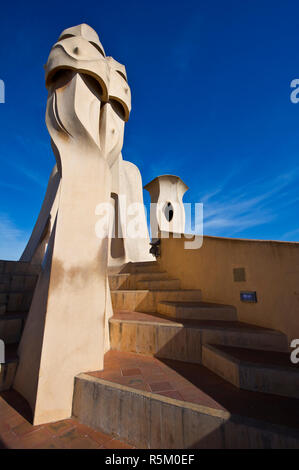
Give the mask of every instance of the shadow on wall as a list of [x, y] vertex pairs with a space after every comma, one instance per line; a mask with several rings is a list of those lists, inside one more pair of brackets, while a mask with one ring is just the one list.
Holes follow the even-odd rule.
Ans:
[[114, 193], [111, 193], [111, 197], [114, 202], [114, 218], [113, 222], [112, 233], [116, 235], [111, 238], [111, 243], [110, 254], [112, 258], [125, 258], [124, 240], [122, 237], [122, 231], [121, 224], [119, 224], [119, 216], [118, 218], [119, 210], [119, 202], [118, 195]]
[[[182, 289], [202, 289], [204, 301], [233, 305], [237, 308], [239, 321], [257, 325], [281, 331], [287, 335], [290, 341], [294, 338], [299, 338], [299, 323], [298, 319], [299, 305], [299, 243], [234, 239], [204, 236], [202, 247], [198, 249], [185, 249], [185, 238], [173, 238], [173, 234], [167, 234], [170, 238], [161, 238], [161, 256], [158, 260], [161, 271], [167, 271], [171, 278], [180, 279]], [[240, 291], [253, 291], [257, 293], [257, 303], [247, 303], [240, 300]]]
[[[201, 365], [201, 356], [197, 356], [197, 363], [184, 362], [184, 353], [200, 354], [201, 342], [193, 341], [190, 346], [187, 328], [182, 328], [168, 340], [164, 340], [164, 345], [159, 347], [159, 327], [161, 341], [163, 326], [149, 328], [149, 325], [135, 325], [135, 332], [133, 324], [111, 322], [112, 349], [148, 355], [156, 357], [169, 368], [169, 376], [159, 378], [160, 382], [169, 381], [172, 390], [168, 392], [161, 392], [162, 396], [184, 401], [188, 407], [167, 403], [161, 411], [161, 437], [160, 448], [181, 448], [183, 442], [186, 448], [228, 448], [232, 449], [243, 448], [299, 448], [299, 400], [282, 396], [255, 392], [239, 389]], [[190, 410], [190, 404], [201, 405], [201, 409]], [[179, 374], [178, 379], [173, 376], [173, 370]], [[138, 446], [138, 442], [131, 440], [130, 444]], [[119, 328], [118, 332], [112, 331], [115, 327]], [[155, 407], [150, 406], [150, 414]], [[193, 444], [186, 446], [186, 441]], [[174, 427], [169, 423], [177, 423]], [[144, 410], [145, 405], [139, 406]], [[171, 437], [162, 433], [169, 433]], [[187, 349], [193, 347], [193, 351]]]

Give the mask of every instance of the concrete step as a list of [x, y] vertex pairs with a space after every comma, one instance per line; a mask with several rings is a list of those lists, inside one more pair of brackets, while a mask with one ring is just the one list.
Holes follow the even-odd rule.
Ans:
[[34, 291], [35, 288], [37, 283], [38, 277], [37, 275], [27, 275], [15, 274], [11, 276], [10, 289], [12, 291], [25, 291], [30, 290]]
[[202, 366], [175, 361], [165, 361], [132, 354], [110, 352], [105, 355], [104, 370], [80, 374], [75, 379], [73, 406], [73, 414], [80, 422], [105, 433], [110, 434], [138, 448], [160, 449], [219, 448], [231, 449], [242, 448], [298, 448], [299, 442], [297, 400], [276, 396], [276, 402], [265, 400], [259, 393], [248, 396], [248, 392], [237, 390], [232, 386], [225, 387], [225, 382]]
[[113, 274], [108, 276], [109, 282], [110, 290], [115, 290], [123, 288], [124, 289], [128, 288], [128, 280], [130, 276], [130, 274], [128, 273], [120, 273], [118, 274]]
[[141, 272], [142, 273], [129, 274], [131, 273], [121, 273], [109, 275], [109, 284], [111, 290], [124, 289], [136, 289], [136, 284], [138, 281], [149, 280], [164, 280], [169, 278], [167, 272], [149, 272], [145, 273]]
[[[3, 313], [12, 312], [16, 311], [21, 312], [29, 311], [32, 300], [34, 293], [31, 289], [26, 291], [16, 292], [10, 292], [0, 293], [0, 304], [3, 308]], [[4, 309], [5, 306], [5, 311]]]
[[[40, 266], [22, 262], [6, 261], [0, 260], [0, 315], [10, 312], [25, 312], [29, 311], [38, 277], [40, 270]], [[16, 327], [18, 331], [20, 329]]]
[[137, 280], [136, 287], [137, 289], [141, 289], [154, 290], [179, 290], [181, 286], [180, 280], [176, 279], [165, 279], [159, 280], [146, 279], [138, 281]]
[[158, 265], [157, 261], [153, 260], [155, 261], [149, 261], [133, 262], [127, 264], [129, 264], [133, 267], [135, 268], [136, 266], [137, 268], [142, 267], [156, 266]]
[[31, 264], [27, 262], [13, 261], [0, 260], [0, 273], [20, 274], [27, 275], [37, 275], [39, 274], [41, 270], [41, 266], [39, 265]]
[[156, 261], [150, 262], [152, 261], [148, 262], [128, 263], [122, 268], [121, 273], [129, 273], [133, 274], [136, 273], [155, 272], [159, 272], [160, 268], [157, 262]]
[[18, 285], [20, 286], [15, 285], [11, 287], [6, 287], [2, 289], [1, 288], [1, 283], [0, 286], [0, 296], [1, 300], [6, 298], [3, 296], [7, 296], [7, 298], [12, 294], [27, 294], [31, 293], [33, 295], [36, 286], [32, 287], [31, 286], [31, 282], [29, 283], [28, 281], [27, 285]]
[[13, 344], [9, 345], [5, 345], [5, 363], [1, 364], [0, 362], [0, 392], [10, 389], [13, 383], [16, 371], [18, 361], [17, 354], [17, 344]]
[[135, 266], [133, 267], [131, 272], [134, 273], [138, 273], [153, 272], [160, 272], [160, 267], [157, 265], [147, 265], [149, 266], [143, 265], [145, 266]]
[[131, 277], [132, 278], [137, 282], [138, 281], [142, 281], [146, 280], [153, 281], [165, 280], [169, 279], [169, 276], [167, 272], [158, 271], [156, 272], [143, 272], [132, 274]]
[[18, 274], [4, 273], [0, 273], [0, 286], [6, 286], [8, 289], [13, 290], [26, 290], [30, 289], [34, 290], [35, 287], [38, 279], [38, 275], [34, 274]]
[[111, 298], [114, 311], [121, 310], [148, 312], [156, 312], [158, 303], [163, 300], [180, 300], [201, 301], [201, 290], [128, 290], [115, 290], [111, 292]]
[[0, 315], [0, 337], [4, 342], [6, 344], [11, 344], [18, 343], [20, 340], [27, 316], [27, 312], [10, 312], [12, 313], [4, 314]]
[[8, 293], [6, 292], [1, 292], [0, 295], [0, 305], [7, 305], [8, 297]]
[[3, 293], [7, 292], [7, 291], [9, 288], [9, 284], [3, 283], [4, 282], [0, 283], [0, 294]]
[[12, 274], [10, 273], [0, 273], [0, 283], [5, 285], [9, 285], [11, 280]]
[[213, 303], [201, 302], [170, 301], [165, 301], [159, 302], [157, 309], [158, 313], [174, 318], [181, 319], [215, 320], [237, 321], [237, 312], [234, 306]]
[[184, 361], [201, 364], [202, 360], [202, 346], [209, 343], [224, 345], [232, 345], [238, 347], [246, 346], [252, 348], [274, 351], [288, 351], [288, 341], [286, 336], [279, 332], [249, 325], [238, 322], [214, 321], [178, 322], [162, 316], [137, 312], [120, 312], [115, 313], [109, 322], [111, 350], [156, 356], [162, 358]]
[[295, 398], [299, 398], [299, 366], [294, 364], [290, 360], [290, 353], [261, 351], [242, 348], [235, 348], [227, 346], [203, 345], [202, 360], [203, 364], [212, 371], [237, 387], [242, 389], [290, 397]]

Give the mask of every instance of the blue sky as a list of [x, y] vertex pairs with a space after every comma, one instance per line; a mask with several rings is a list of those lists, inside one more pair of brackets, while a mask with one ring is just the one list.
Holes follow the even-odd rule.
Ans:
[[299, 5], [297, 1], [241, 0], [130, 1], [92, 1], [74, 2], [53, 0], [49, 2], [6, 2], [1, 5], [0, 32], [0, 79], [4, 80], [6, 88], [6, 103], [0, 105], [0, 259], [17, 259], [26, 244], [42, 202], [50, 172], [55, 162], [44, 120], [46, 97], [43, 67], [51, 47], [63, 29], [84, 22], [96, 29], [107, 53], [126, 65], [129, 82], [132, 90], [132, 113], [126, 128], [123, 157], [138, 165], [145, 184], [158, 175], [168, 173], [179, 175], [190, 188], [184, 198], [184, 202], [204, 202], [204, 234], [230, 237], [299, 241], [299, 106], [290, 102], [290, 82], [299, 76]]

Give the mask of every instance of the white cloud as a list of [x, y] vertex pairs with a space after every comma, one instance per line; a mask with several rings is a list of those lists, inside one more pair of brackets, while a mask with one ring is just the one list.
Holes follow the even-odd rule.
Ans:
[[299, 180], [299, 168], [296, 168], [291, 171], [278, 176], [270, 180], [265, 178], [257, 180], [243, 186], [231, 188], [235, 183], [236, 179], [228, 185], [228, 178], [222, 183], [201, 198], [204, 204], [204, 234], [214, 235], [229, 236], [233, 235], [251, 227], [266, 224], [278, 217], [286, 206], [294, 203], [298, 198], [298, 185], [293, 184]]
[[18, 260], [22, 253], [28, 240], [28, 235], [25, 231], [18, 229], [15, 225], [9, 218], [6, 214], [0, 214], [0, 259], [9, 260]]
[[299, 228], [296, 229], [288, 232], [287, 232], [282, 236], [282, 240], [287, 241], [299, 241]]
[[46, 186], [46, 182], [44, 178], [37, 172], [30, 169], [31, 168], [26, 168], [18, 163], [11, 163], [11, 164], [16, 170], [22, 174], [27, 178], [39, 186], [43, 188]]
[[47, 182], [44, 175], [39, 172], [35, 166], [33, 169], [30, 158], [32, 154], [40, 154], [47, 155], [50, 151], [49, 143], [39, 138], [31, 139], [27, 137], [18, 134], [15, 138], [18, 144], [21, 148], [23, 157], [22, 161], [28, 162], [28, 165], [25, 165], [16, 160], [8, 160], [7, 163], [24, 176], [31, 181], [45, 189]]

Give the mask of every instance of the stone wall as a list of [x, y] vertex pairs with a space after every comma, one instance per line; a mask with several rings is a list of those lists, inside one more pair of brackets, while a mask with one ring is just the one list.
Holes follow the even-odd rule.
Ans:
[[[180, 279], [182, 289], [202, 289], [203, 300], [208, 301], [234, 305], [238, 311], [238, 319], [241, 321], [282, 331], [287, 335], [290, 341], [294, 338], [299, 338], [299, 243], [235, 239], [204, 236], [201, 248], [197, 249], [185, 249], [185, 237], [174, 238], [173, 234], [169, 234], [169, 238], [161, 238], [161, 256], [159, 260], [160, 268], [167, 271], [171, 277]], [[240, 300], [240, 291], [257, 291], [257, 303], [248, 303]], [[244, 268], [245, 272], [237, 268]]]

